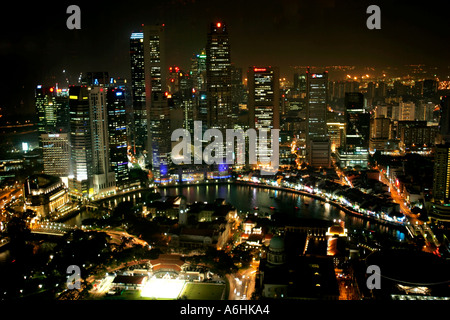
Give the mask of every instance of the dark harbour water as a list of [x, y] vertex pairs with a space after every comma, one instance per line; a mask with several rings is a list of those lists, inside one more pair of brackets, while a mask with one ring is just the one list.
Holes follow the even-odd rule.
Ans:
[[[350, 229], [357, 229], [372, 230], [378, 232], [390, 234], [399, 240], [405, 240], [405, 230], [388, 226], [348, 214], [342, 210], [328, 203], [306, 196], [285, 191], [261, 188], [244, 185], [224, 184], [218, 184], [214, 185], [205, 185], [162, 188], [158, 189], [164, 199], [166, 196], [184, 195], [188, 203], [192, 203], [196, 201], [211, 202], [218, 198], [223, 198], [228, 203], [232, 204], [238, 211], [247, 212], [255, 212], [254, 208], [258, 207], [260, 213], [272, 213], [277, 212], [299, 218], [328, 220], [339, 219], [345, 221], [346, 228]], [[63, 222], [70, 225], [81, 225], [82, 220], [92, 217], [90, 212], [83, 212], [78, 215]]]
[[345, 213], [344, 211], [328, 203], [306, 196], [285, 191], [261, 188], [244, 185], [222, 184], [216, 185], [208, 185], [190, 186], [175, 188], [163, 188], [158, 190], [163, 197], [183, 194], [187, 198], [188, 203], [199, 201], [213, 202], [216, 198], [222, 198], [239, 210], [246, 212], [254, 212], [255, 207], [259, 207], [259, 212], [266, 213], [277, 212], [299, 218], [328, 220], [339, 219], [344, 220], [347, 228], [370, 230], [383, 233], [387, 233], [395, 237], [399, 240], [405, 240], [405, 235], [404, 230], [395, 227], [391, 227]]

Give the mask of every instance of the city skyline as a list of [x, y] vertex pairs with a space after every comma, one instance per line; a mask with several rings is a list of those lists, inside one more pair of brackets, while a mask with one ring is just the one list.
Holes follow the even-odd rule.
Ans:
[[[227, 1], [185, 0], [155, 1], [126, 3], [31, 4], [20, 19], [14, 20], [0, 40], [0, 64], [4, 65], [0, 89], [4, 90], [0, 105], [0, 301], [44, 301], [67, 300], [115, 301], [122, 300], [174, 300], [170, 314], [279, 315], [278, 300], [299, 309], [298, 300], [377, 302], [404, 300], [450, 301], [450, 62], [446, 56], [450, 45], [446, 12], [436, 4], [401, 3], [331, 0]], [[193, 300], [235, 301], [226, 306], [194, 307]]]
[[60, 3], [44, 5], [29, 5], [28, 10], [21, 10], [22, 19], [2, 21], [2, 30], [12, 30], [1, 38], [3, 69], [5, 76], [1, 87], [15, 93], [14, 97], [6, 100], [3, 106], [6, 110], [21, 107], [21, 100], [29, 113], [32, 88], [39, 82], [47, 85], [59, 81], [70, 73], [72, 84], [80, 73], [91, 71], [108, 71], [112, 75], [130, 79], [129, 60], [129, 34], [143, 25], [164, 24], [167, 32], [167, 65], [176, 65], [188, 70], [190, 58], [206, 46], [206, 31], [210, 22], [222, 21], [228, 24], [229, 28], [233, 64], [244, 69], [254, 65], [270, 65], [280, 67], [280, 75], [291, 78], [294, 66], [333, 65], [378, 66], [403, 66], [407, 64], [435, 65], [446, 68], [445, 52], [447, 44], [446, 21], [438, 5], [431, 3], [424, 5], [410, 2], [406, 5], [395, 5], [382, 1], [377, 3], [381, 9], [381, 30], [370, 30], [366, 27], [367, 7], [373, 3], [333, 1], [321, 1], [310, 4], [303, 1], [287, 1], [248, 2], [239, 3], [195, 1], [153, 2], [140, 2], [119, 6], [94, 3], [87, 5], [80, 4], [81, 14], [81, 30], [67, 30], [65, 23], [69, 15], [65, 13], [67, 6]]

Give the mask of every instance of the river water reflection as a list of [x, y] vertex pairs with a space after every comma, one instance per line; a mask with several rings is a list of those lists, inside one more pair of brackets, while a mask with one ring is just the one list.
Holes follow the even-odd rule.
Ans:
[[[405, 240], [405, 235], [404, 230], [395, 227], [391, 227], [345, 213], [344, 211], [328, 203], [303, 195], [290, 192], [249, 186], [247, 185], [223, 184], [214, 184], [210, 185], [206, 185], [175, 187], [159, 188], [158, 190], [163, 198], [168, 196], [183, 195], [186, 197], [188, 203], [192, 203], [196, 201], [208, 202], [212, 202], [219, 198], [223, 198], [228, 203], [232, 204], [238, 211], [249, 212], [254, 212], [257, 206], [260, 213], [271, 213], [276, 212], [301, 218], [330, 220], [337, 219], [345, 220], [346, 228], [370, 230], [383, 233], [387, 233], [393, 236], [399, 240]], [[92, 217], [89, 212], [84, 212], [69, 219], [64, 223], [80, 226], [83, 219]]]
[[377, 232], [388, 233], [400, 240], [405, 240], [405, 235], [404, 231], [398, 228], [390, 227], [368, 220], [345, 213], [344, 211], [328, 203], [303, 195], [290, 192], [249, 186], [245, 185], [223, 184], [218, 184], [214, 185], [208, 185], [190, 186], [175, 188], [163, 188], [158, 190], [163, 197], [183, 194], [187, 198], [187, 202], [190, 203], [197, 201], [212, 202], [217, 198], [222, 198], [239, 210], [253, 212], [255, 207], [258, 207], [259, 212], [266, 213], [277, 212], [301, 218], [330, 220], [337, 219], [344, 220], [348, 229], [353, 228], [357, 229], [372, 230]]

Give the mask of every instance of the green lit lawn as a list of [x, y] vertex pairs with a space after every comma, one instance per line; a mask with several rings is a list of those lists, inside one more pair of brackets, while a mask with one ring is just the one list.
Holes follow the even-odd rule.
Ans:
[[180, 296], [189, 300], [220, 300], [222, 296], [223, 291], [225, 290], [225, 284], [201, 283], [186, 283], [183, 291]]

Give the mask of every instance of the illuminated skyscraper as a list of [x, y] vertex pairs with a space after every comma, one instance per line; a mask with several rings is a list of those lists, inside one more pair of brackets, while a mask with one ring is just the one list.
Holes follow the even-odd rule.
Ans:
[[108, 125], [106, 98], [106, 89], [102, 86], [73, 86], [69, 88], [69, 101], [71, 119], [70, 124], [71, 130], [70, 134], [71, 138], [71, 162], [72, 174], [69, 180], [69, 187], [74, 195], [79, 196], [88, 196], [115, 190], [115, 177], [110, 165]]
[[89, 92], [90, 117], [91, 119], [92, 134], [93, 168], [93, 182], [94, 194], [98, 194], [104, 192], [115, 191], [115, 176], [114, 172], [111, 168], [110, 161], [110, 151], [108, 125], [107, 98], [106, 97], [107, 89], [102, 86], [91, 86]]
[[[39, 135], [49, 133], [67, 133], [69, 129], [68, 124], [69, 118], [68, 93], [67, 89], [62, 90], [57, 87], [45, 87], [38, 85], [35, 91], [35, 103], [38, 120], [38, 131]], [[42, 142], [40, 139], [40, 144], [42, 147]]]
[[190, 74], [195, 92], [193, 92], [194, 100], [193, 116], [195, 121], [202, 121], [202, 135], [208, 128], [208, 108], [206, 76], [206, 51], [204, 48], [200, 53], [195, 55], [191, 60], [191, 67]]
[[433, 194], [434, 202], [441, 204], [450, 204], [450, 144], [446, 143], [448, 144], [442, 145], [437, 145], [435, 151], [435, 156], [433, 188]]
[[138, 150], [142, 153], [148, 155], [148, 161], [151, 165], [156, 180], [161, 181], [161, 175], [166, 175], [169, 162], [168, 156], [170, 151], [170, 131], [169, 108], [167, 100], [166, 83], [165, 46], [164, 26], [144, 26], [141, 31], [132, 33], [130, 39], [131, 77], [134, 118], [134, 132], [133, 143]]
[[306, 76], [305, 74], [301, 74], [295, 73], [294, 76], [294, 86], [295, 94], [302, 98], [306, 95]]
[[128, 174], [127, 137], [127, 132], [126, 95], [126, 91], [122, 88], [112, 87], [108, 89], [107, 96], [108, 126], [110, 164], [115, 174], [116, 186], [125, 186], [129, 178]]
[[336, 154], [341, 167], [353, 167], [358, 166], [364, 168], [368, 166], [369, 154], [368, 150], [369, 146], [370, 124], [370, 114], [364, 111], [364, 95], [358, 92], [345, 92], [345, 115], [346, 123], [345, 128], [346, 130], [344, 147], [338, 150]]
[[70, 156], [69, 133], [52, 133], [48, 134], [40, 134], [40, 140], [42, 144], [43, 156], [44, 173], [50, 175], [61, 177], [68, 177], [70, 173]]
[[233, 110], [232, 105], [231, 63], [231, 58], [230, 47], [227, 24], [220, 22], [210, 24], [209, 32], [207, 36], [206, 55], [206, 70], [207, 92], [206, 96], [208, 105], [208, 127], [221, 129], [232, 128], [233, 122], [233, 118], [237, 110]]
[[327, 113], [328, 81], [328, 73], [310, 73], [308, 69], [306, 77], [307, 79], [307, 92], [306, 97], [307, 101], [306, 124], [306, 158], [310, 165], [318, 167], [330, 167], [330, 149], [331, 151], [330, 141], [327, 135], [327, 124], [326, 119]]
[[72, 194], [79, 197], [88, 196], [92, 187], [93, 162], [92, 159], [92, 132], [89, 101], [89, 91], [87, 86], [70, 86], [69, 91], [70, 126], [71, 160], [71, 167], [72, 173], [69, 177], [69, 189]]
[[441, 142], [443, 142], [450, 143], [450, 97], [444, 96], [441, 101], [440, 106], [440, 111], [439, 132]]
[[327, 99], [328, 73], [313, 73], [307, 72], [307, 125], [307, 143], [312, 140], [324, 140], [327, 136], [327, 126], [326, 122], [327, 106]]
[[[248, 100], [249, 118], [250, 120], [249, 127], [257, 130], [268, 129], [280, 129], [280, 94], [279, 73], [279, 69], [275, 67], [250, 67], [247, 74], [248, 84]], [[258, 156], [271, 156], [270, 141], [271, 137], [268, 133], [266, 141], [262, 141], [258, 139], [258, 145], [263, 142], [267, 145], [269, 153], [267, 154], [262, 154], [258, 150]]]
[[196, 91], [206, 90], [206, 52], [204, 48], [199, 54], [195, 54], [193, 58], [191, 58], [191, 66], [190, 75], [193, 80], [193, 84]]

